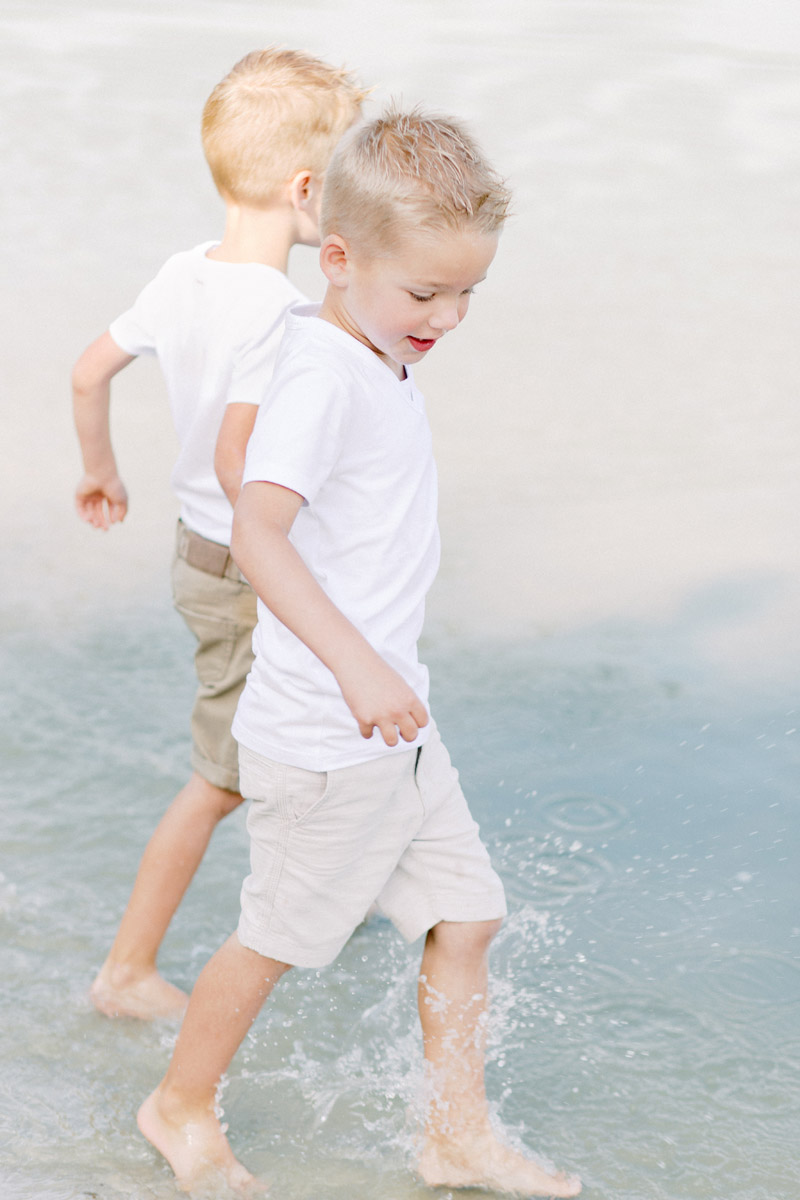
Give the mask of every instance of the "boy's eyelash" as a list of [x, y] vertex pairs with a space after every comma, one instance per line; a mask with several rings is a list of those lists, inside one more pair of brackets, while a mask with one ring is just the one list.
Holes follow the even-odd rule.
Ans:
[[[428, 302], [434, 298], [435, 293], [428, 295], [423, 295], [410, 292], [411, 297], [418, 302]], [[461, 294], [472, 295], [475, 291], [475, 287], [471, 287], [464, 290]]]

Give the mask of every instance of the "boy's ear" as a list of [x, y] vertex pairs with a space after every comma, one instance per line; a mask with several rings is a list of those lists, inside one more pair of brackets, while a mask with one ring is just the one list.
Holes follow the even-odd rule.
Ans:
[[351, 264], [350, 250], [345, 239], [337, 234], [330, 234], [323, 241], [320, 248], [320, 267], [331, 285], [342, 288], [347, 286], [349, 279]]
[[295, 210], [303, 210], [307, 209], [316, 202], [318, 190], [321, 186], [321, 181], [315, 178], [310, 169], [303, 169], [296, 173], [289, 182], [288, 187], [289, 200]]

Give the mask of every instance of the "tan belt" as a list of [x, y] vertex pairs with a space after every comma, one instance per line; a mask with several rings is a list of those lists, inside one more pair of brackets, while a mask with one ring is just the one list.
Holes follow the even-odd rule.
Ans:
[[244, 578], [232, 558], [228, 547], [212, 541], [191, 530], [180, 521], [176, 549], [178, 556], [186, 561], [191, 566], [210, 575], [220, 578], [225, 577], [242, 582]]

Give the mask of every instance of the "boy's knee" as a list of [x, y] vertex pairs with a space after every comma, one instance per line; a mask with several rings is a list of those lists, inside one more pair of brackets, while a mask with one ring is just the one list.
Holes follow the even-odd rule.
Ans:
[[470, 936], [472, 943], [478, 951], [486, 952], [494, 938], [502, 926], [502, 919], [499, 918], [491, 921], [481, 922], [473, 924], [469, 937]]
[[202, 809], [219, 821], [235, 810], [242, 803], [243, 798], [239, 792], [225, 789], [212, 783], [195, 771], [186, 787], [185, 791], [189, 793], [191, 801], [197, 808]]
[[217, 811], [220, 820], [226, 817], [242, 804], [243, 798], [240, 793], [221, 789], [217, 789], [222, 793], [218, 800], [218, 806]]
[[458, 922], [442, 921], [430, 930], [429, 935], [437, 948], [443, 951], [460, 957], [466, 955], [480, 955], [485, 953], [502, 925], [502, 919], [480, 922]]

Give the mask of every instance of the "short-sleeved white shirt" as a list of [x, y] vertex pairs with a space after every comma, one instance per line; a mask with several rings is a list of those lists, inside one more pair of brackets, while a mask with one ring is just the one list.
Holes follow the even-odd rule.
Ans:
[[213, 541], [229, 546], [233, 511], [216, 477], [213, 463], [216, 441], [227, 402], [259, 404], [271, 379], [287, 309], [305, 299], [281, 271], [262, 264], [231, 264], [207, 258], [207, 251], [217, 243], [209, 242], [172, 256], [140, 294], [132, 308], [112, 322], [109, 331], [114, 341], [128, 354], [156, 353], [165, 379], [180, 450], [170, 481], [180, 503], [180, 517], [189, 528]]
[[[424, 401], [407, 369], [407, 378], [400, 382], [376, 354], [340, 329], [317, 316], [317, 305], [302, 305], [290, 312], [271, 388], [259, 412], [248, 450], [243, 482], [268, 481], [290, 488], [305, 498], [291, 530], [291, 541], [330, 599], [427, 704], [429, 674], [417, 657], [417, 642], [423, 625], [425, 596], [438, 570], [437, 479]], [[364, 740], [330, 670], [259, 601], [259, 620], [254, 639], [255, 658], [232, 729], [239, 742], [272, 760], [320, 772], [351, 765], [393, 752], [378, 733]], [[427, 726], [414, 744], [425, 742]], [[410, 744], [400, 741], [397, 751], [407, 750]]]

